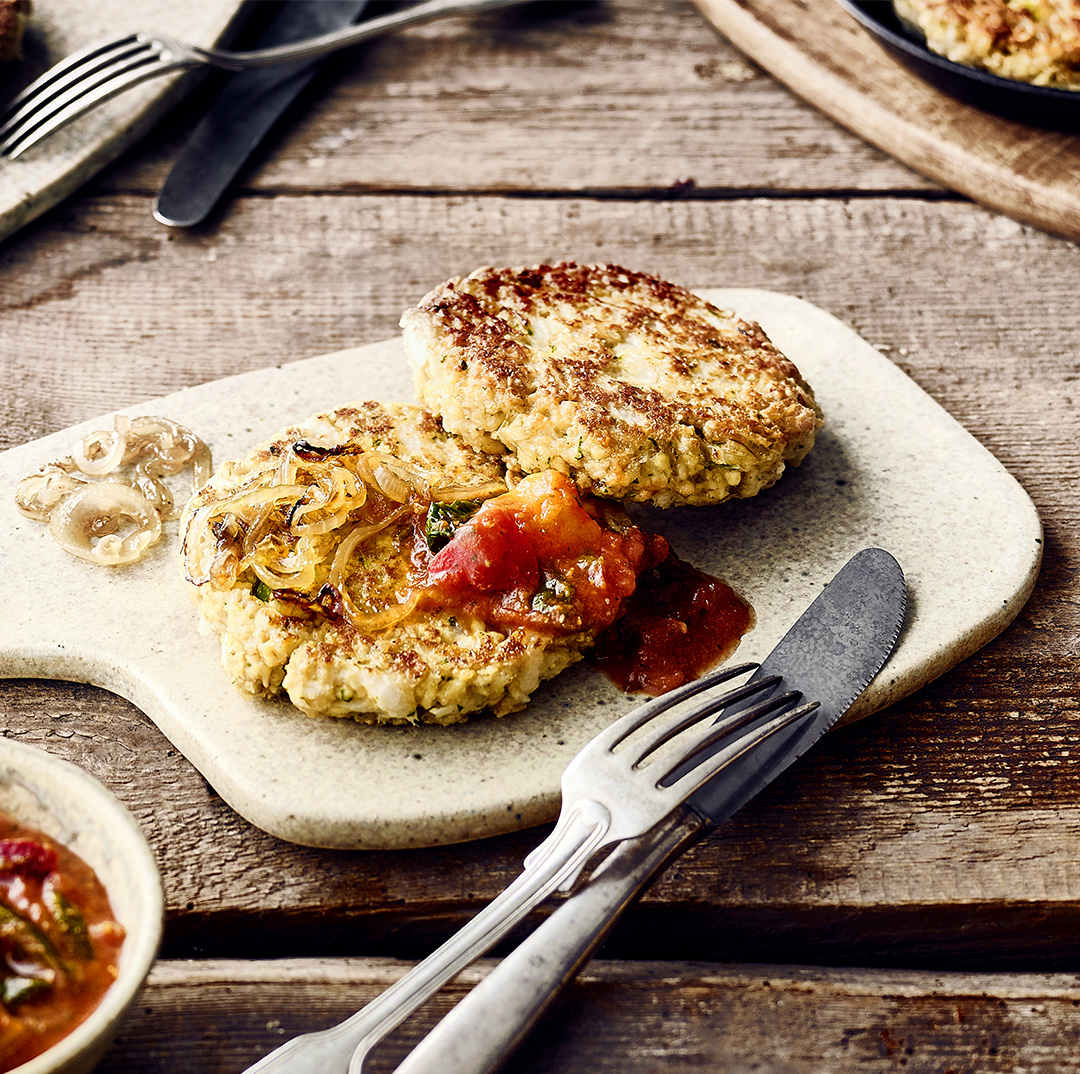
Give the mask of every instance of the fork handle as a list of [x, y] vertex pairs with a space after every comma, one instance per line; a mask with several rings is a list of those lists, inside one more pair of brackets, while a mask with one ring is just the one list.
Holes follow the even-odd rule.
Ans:
[[302, 41], [242, 52], [187, 46], [188, 53], [210, 60], [215, 66], [229, 70], [240, 70], [320, 57], [397, 30], [446, 16], [476, 12], [519, 4], [524, 0], [427, 0], [412, 6], [368, 19], [358, 24], [329, 32]]
[[649, 833], [618, 845], [582, 888], [568, 898], [444, 1017], [396, 1069], [395, 1074], [492, 1074], [521, 1042], [560, 991], [603, 940], [619, 915], [647, 885], [655, 874], [708, 830], [708, 826], [692, 811], [681, 807]]
[[444, 944], [354, 1015], [334, 1027], [292, 1039], [247, 1069], [243, 1074], [302, 1074], [336, 1074], [350, 1064], [349, 1070], [362, 1071], [367, 1053], [444, 984], [501, 939], [549, 894], [577, 875], [592, 853], [600, 847], [608, 826], [608, 813], [597, 803], [585, 800], [566, 812], [519, 876]]

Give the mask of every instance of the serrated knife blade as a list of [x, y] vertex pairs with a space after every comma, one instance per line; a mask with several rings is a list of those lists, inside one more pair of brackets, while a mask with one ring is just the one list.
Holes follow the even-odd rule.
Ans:
[[741, 758], [691, 796], [686, 803], [706, 824], [715, 825], [733, 814], [807, 750], [849, 709], [887, 660], [898, 639], [906, 609], [906, 588], [903, 572], [893, 556], [880, 548], [868, 548], [855, 555], [833, 578], [760, 665], [750, 682], [777, 674], [783, 678], [774, 691], [798, 690], [805, 701], [817, 701], [820, 705], [812, 720], [802, 722]]
[[[318, 71], [325, 58], [246, 70], [232, 75], [197, 126], [172, 167], [152, 210], [156, 219], [169, 227], [191, 227], [205, 220], [246, 161], [286, 109]], [[291, 43], [326, 33], [356, 21], [367, 5], [367, 0], [287, 0], [257, 42], [259, 48]]]

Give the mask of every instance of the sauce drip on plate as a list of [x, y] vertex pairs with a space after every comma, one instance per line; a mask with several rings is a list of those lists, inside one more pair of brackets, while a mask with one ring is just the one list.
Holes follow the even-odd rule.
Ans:
[[726, 583], [686, 563], [671, 552], [662, 562], [641, 572], [635, 592], [627, 602], [625, 614], [602, 632], [588, 658], [594, 666], [606, 673], [624, 692], [657, 696], [698, 677], [730, 656], [753, 623], [753, 609]]

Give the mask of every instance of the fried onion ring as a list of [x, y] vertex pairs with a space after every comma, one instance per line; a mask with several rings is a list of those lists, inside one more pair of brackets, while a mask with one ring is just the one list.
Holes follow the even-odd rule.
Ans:
[[[95, 482], [87, 484], [64, 499], [50, 514], [49, 532], [65, 551], [88, 562], [110, 566], [127, 564], [139, 559], [145, 550], [159, 540], [162, 532], [160, 517], [143, 495], [129, 485], [116, 482]], [[125, 520], [135, 528], [123, 536], [119, 532]]]
[[[167, 418], [148, 416], [132, 418], [116, 414], [113, 430], [96, 430], [83, 437], [68, 456], [50, 462], [18, 483], [15, 498], [17, 508], [26, 516], [49, 523], [50, 532], [66, 551], [86, 561], [110, 566], [132, 562], [161, 537], [161, 521], [178, 517], [173, 494], [162, 479], [191, 465], [193, 491], [197, 491], [210, 478], [211, 458], [208, 446], [190, 430]], [[128, 477], [118, 472], [126, 465], [134, 470]], [[122, 538], [116, 531], [130, 529], [133, 523], [135, 530]]]

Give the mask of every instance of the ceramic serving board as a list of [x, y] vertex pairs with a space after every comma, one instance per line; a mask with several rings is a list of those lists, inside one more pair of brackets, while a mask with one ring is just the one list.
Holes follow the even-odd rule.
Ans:
[[[61, 201], [141, 137], [174, 105], [192, 82], [188, 75], [171, 75], [137, 86], [64, 128], [15, 159], [0, 158], [0, 240]], [[219, 41], [240, 9], [241, 0], [99, 0], [34, 0], [21, 61], [0, 65], [0, 105], [6, 105], [22, 88], [51, 66], [80, 49], [142, 30], [163, 32], [195, 45], [210, 46]]]
[[[549, 820], [558, 812], [560, 773], [574, 753], [601, 728], [637, 703], [583, 664], [542, 686], [525, 711], [499, 720], [483, 714], [458, 727], [371, 727], [348, 721], [307, 718], [286, 703], [247, 700], [228, 683], [219, 667], [217, 639], [202, 635], [180, 571], [176, 522], [143, 562], [120, 568], [95, 567], [61, 552], [42, 524], [19, 515], [12, 499], [17, 480], [70, 449], [81, 435], [113, 424], [107, 416], [0, 453], [0, 675], [89, 681], [126, 697], [148, 714], [230, 805], [254, 824], [289, 841], [336, 847], [391, 848], [463, 841]], [[703, 291], [714, 302], [760, 323], [812, 384], [827, 420], [808, 459], [759, 497], [712, 507], [638, 511], [640, 523], [665, 534], [681, 557], [728, 580], [754, 607], [757, 622], [737, 651], [737, 660], [761, 659], [845, 561], [865, 546], [883, 546], [901, 562], [910, 587], [909, 616], [896, 652], [848, 717], [866, 716], [934, 679], [1001, 631], [1020, 609], [1033, 587], [1041, 552], [1041, 525], [1029, 497], [997, 461], [941, 408], [879, 352], [826, 312], [793, 297], [755, 290]], [[294, 421], [355, 399], [411, 400], [414, 393], [398, 339], [202, 384], [125, 412], [168, 416], [205, 437], [219, 463]]]

